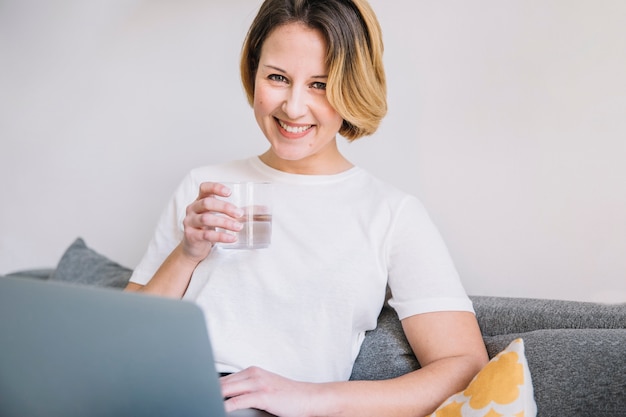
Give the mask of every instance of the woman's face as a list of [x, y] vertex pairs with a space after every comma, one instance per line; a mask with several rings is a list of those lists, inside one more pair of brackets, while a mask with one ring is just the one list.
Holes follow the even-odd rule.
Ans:
[[279, 26], [268, 36], [263, 45], [255, 80], [254, 111], [257, 122], [270, 143], [271, 147], [264, 160], [275, 168], [289, 172], [304, 173], [319, 172], [321, 167], [336, 164], [342, 159], [336, 145], [336, 135], [343, 122], [342, 118], [329, 103], [326, 96], [327, 68], [325, 64], [326, 43], [320, 32], [298, 23]]

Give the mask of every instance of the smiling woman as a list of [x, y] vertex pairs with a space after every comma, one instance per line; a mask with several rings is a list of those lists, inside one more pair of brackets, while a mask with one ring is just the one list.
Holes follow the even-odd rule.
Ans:
[[326, 47], [324, 39], [319, 32], [299, 23], [284, 24], [271, 32], [264, 42], [255, 79], [253, 108], [257, 122], [272, 147], [260, 158], [268, 165], [286, 172], [299, 173], [338, 173], [350, 168], [351, 164], [339, 153], [336, 141], [336, 135], [343, 123], [343, 118], [329, 102], [326, 96], [326, 68], [324, 61]]
[[[229, 374], [221, 379], [227, 410], [259, 408], [280, 416], [372, 415], [402, 417], [431, 413], [446, 397], [466, 385], [488, 359], [473, 309], [444, 243], [420, 201], [353, 165], [340, 151], [336, 141], [340, 134], [352, 141], [375, 131], [386, 113], [386, 87], [382, 59], [382, 34], [373, 11], [365, 0], [265, 0], [247, 35], [241, 58], [241, 76], [257, 122], [270, 147], [261, 156], [193, 169], [180, 185], [162, 217], [150, 247], [131, 278], [127, 290], [184, 298], [199, 304], [204, 310], [219, 372]], [[374, 329], [389, 287], [392, 292], [389, 302], [402, 320], [403, 330], [423, 368], [387, 381], [347, 381], [367, 330]], [[241, 229], [239, 208], [222, 200], [232, 192], [221, 181], [273, 182], [272, 242], [269, 248], [231, 252], [219, 244], [234, 242], [232, 233]]]
[[[626, 49], [625, 2], [620, 0], [551, 2], [461, 0], [430, 2], [370, 0], [384, 31], [384, 52], [389, 111], [372, 137], [350, 143], [338, 137], [340, 153], [360, 169], [420, 198], [445, 238], [469, 294], [616, 302], [626, 302], [626, 195], [623, 191], [626, 174], [626, 117]], [[240, 62], [243, 41], [262, 0], [200, 1], [111, 0], [90, 2], [79, 0], [2, 0], [0, 10], [0, 162], [0, 273], [56, 264], [68, 242], [81, 235], [116, 261], [131, 268], [139, 263], [163, 208], [183, 173], [196, 166], [206, 166], [266, 152], [269, 148], [241, 91]], [[277, 283], [262, 291], [283, 296], [273, 304], [287, 317], [305, 307], [288, 305], [284, 291], [299, 286], [304, 279], [359, 275], [359, 251], [367, 257], [384, 237], [364, 231], [375, 217], [363, 214], [355, 190], [330, 189], [306, 210], [282, 215], [295, 207], [279, 203], [273, 248], [264, 250], [263, 257], [287, 243], [294, 248], [278, 260]], [[316, 188], [306, 182], [323, 181], [323, 175], [287, 175], [253, 159], [246, 171], [215, 170], [200, 179], [225, 180], [256, 176], [275, 181], [278, 190]], [[330, 50], [326, 70], [326, 97], [338, 113], [361, 128], [369, 126], [341, 109], [341, 100], [355, 99], [354, 108], [382, 109], [380, 99], [356, 100], [377, 77], [363, 76], [349, 95], [333, 84]], [[184, 209], [198, 197], [196, 181], [190, 180], [191, 193], [183, 195], [166, 232], [182, 242]], [[198, 286], [209, 281], [206, 267], [217, 261], [200, 262], [191, 282]], [[359, 57], [375, 56], [378, 31], [369, 29], [369, 45]], [[334, 26], [347, 31], [371, 16], [364, 11], [354, 23], [343, 20]], [[333, 7], [366, 10], [362, 2], [330, 2]], [[333, 291], [327, 296], [348, 310], [346, 296]], [[282, 126], [296, 135], [312, 121]], [[373, 197], [388, 202], [369, 182], [362, 185]], [[386, 269], [384, 260], [365, 259], [364, 265]], [[351, 227], [358, 219], [363, 228], [357, 237]], [[241, 289], [258, 290], [238, 278]], [[327, 47], [341, 52], [344, 40]], [[309, 298], [319, 298], [319, 291], [311, 291]], [[324, 21], [331, 26], [336, 13]], [[322, 309], [325, 318], [335, 310]], [[344, 280], [342, 289], [353, 291]], [[355, 288], [367, 291], [361, 281]], [[334, 37], [322, 32], [326, 42]]]
[[[247, 95], [249, 103], [253, 105], [256, 78], [263, 45], [270, 28], [279, 27], [288, 23], [299, 22], [317, 31], [324, 39], [324, 58], [322, 62], [327, 68], [327, 100], [343, 116], [344, 121], [339, 133], [350, 140], [373, 134], [387, 111], [385, 71], [383, 65], [383, 46], [381, 30], [373, 10], [367, 2], [343, 2], [319, 3], [315, 9], [308, 9], [307, 2], [298, 2], [291, 7], [275, 7], [266, 3], [262, 5], [248, 33], [243, 49], [241, 60], [241, 72], [243, 85]], [[327, 18], [332, 14], [333, 18]]]
[[[514, 0], [496, 5], [491, 1], [422, 2], [370, 0], [384, 31], [389, 112], [374, 135], [352, 143], [338, 139], [339, 150], [354, 164], [423, 200], [449, 245], [468, 293], [611, 302], [626, 302], [626, 194], [621, 192], [626, 176], [626, 117], [626, 53], [626, 2], [618, 0], [537, 3]], [[268, 149], [240, 87], [239, 66], [242, 43], [261, 0], [189, 1], [112, 0], [89, 2], [78, 0], [2, 0], [0, 10], [0, 190], [0, 273], [56, 264], [68, 242], [81, 235], [125, 266], [133, 266], [140, 260], [163, 207], [182, 174], [192, 167], [264, 153]]]

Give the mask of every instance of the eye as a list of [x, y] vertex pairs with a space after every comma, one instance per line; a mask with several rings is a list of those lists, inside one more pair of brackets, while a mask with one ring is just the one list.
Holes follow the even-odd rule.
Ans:
[[316, 89], [322, 90], [326, 90], [326, 83], [322, 82], [314, 82], [311, 84], [311, 88]]
[[286, 83], [288, 82], [287, 78], [282, 75], [278, 74], [270, 74], [267, 78], [272, 81], [273, 81], [281, 83]]

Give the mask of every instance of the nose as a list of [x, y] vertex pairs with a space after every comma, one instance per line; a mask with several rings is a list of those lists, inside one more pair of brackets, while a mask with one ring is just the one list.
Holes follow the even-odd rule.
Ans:
[[287, 93], [282, 105], [282, 110], [291, 120], [295, 120], [305, 115], [307, 111], [307, 98], [306, 91], [301, 87], [293, 86], [287, 90]]

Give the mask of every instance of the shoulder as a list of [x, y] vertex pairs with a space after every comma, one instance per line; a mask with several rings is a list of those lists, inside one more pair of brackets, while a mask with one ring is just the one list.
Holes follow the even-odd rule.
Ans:
[[363, 193], [371, 194], [374, 199], [388, 207], [392, 212], [399, 212], [407, 210], [411, 211], [416, 210], [425, 212], [424, 206], [419, 198], [415, 195], [405, 191], [394, 185], [373, 175], [366, 170], [360, 169], [360, 180], [364, 182], [361, 187]]
[[174, 199], [177, 204], [181, 205], [186, 204], [197, 197], [200, 185], [205, 182], [217, 182], [240, 181], [247, 176], [247, 170], [249, 170], [249, 159], [240, 159], [217, 164], [200, 166], [194, 168], [188, 171], [179, 182], [174, 194]]
[[257, 166], [257, 157], [249, 157], [249, 158], [233, 160], [226, 162], [214, 164], [199, 166], [192, 169], [185, 175], [181, 182], [181, 186], [186, 187], [192, 187], [195, 193], [202, 182], [227, 182], [250, 181], [266, 180], [258, 171]]
[[210, 181], [220, 182], [221, 181], [236, 181], [245, 177], [250, 169], [250, 164], [251, 158], [247, 158], [245, 159], [239, 159], [217, 164], [207, 165], [196, 167], [189, 171], [185, 179], [198, 185], [203, 182]]

